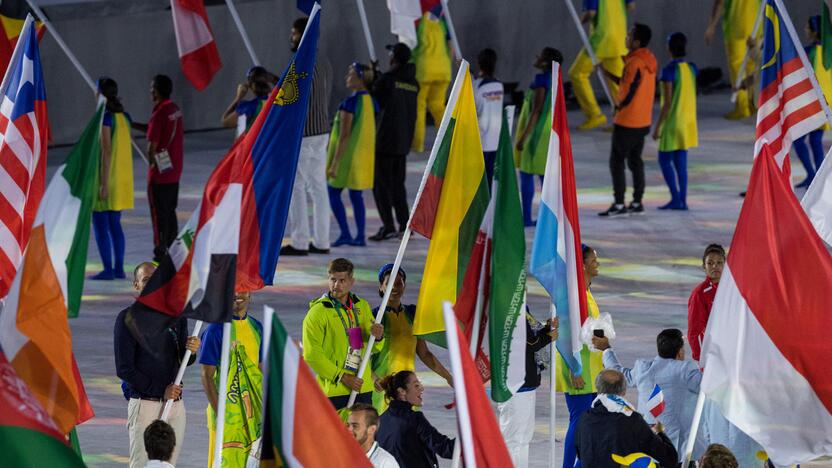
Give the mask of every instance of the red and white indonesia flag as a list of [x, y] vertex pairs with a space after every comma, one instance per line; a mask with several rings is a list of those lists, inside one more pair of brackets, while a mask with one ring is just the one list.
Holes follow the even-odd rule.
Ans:
[[781, 467], [801, 463], [832, 452], [832, 374], [829, 367], [832, 345], [828, 335], [832, 327], [832, 297], [828, 293], [832, 288], [832, 258], [803, 211], [768, 147], [764, 146], [755, 161], [748, 190], [736, 228], [730, 251], [707, 326], [702, 356], [704, 372], [701, 388], [707, 397], [717, 403], [728, 420], [763, 446], [773, 462]]
[[215, 74], [222, 66], [219, 54], [211, 30], [203, 0], [171, 0], [171, 8], [178, 51], [184, 75], [197, 90], [203, 90], [210, 82]]
[[470, 354], [468, 342], [460, 329], [451, 303], [446, 301], [443, 305], [448, 348], [455, 385], [454, 389], [460, 436], [456, 443], [462, 443], [462, 452], [465, 468], [488, 467], [503, 467], [512, 466], [512, 461], [484, 388], [480, 374]]

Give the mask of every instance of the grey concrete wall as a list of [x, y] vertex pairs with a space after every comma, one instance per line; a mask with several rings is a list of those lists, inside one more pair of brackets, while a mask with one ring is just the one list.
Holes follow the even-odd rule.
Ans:
[[[181, 74], [169, 10], [160, 9], [166, 2], [157, 0], [105, 1], [69, 8], [61, 6], [46, 7], [46, 13], [52, 17], [56, 27], [92, 76], [106, 75], [118, 80], [125, 106], [137, 121], [144, 121], [150, 113], [149, 84], [154, 73], [166, 73], [174, 79], [174, 99], [183, 108], [187, 130], [217, 128], [223, 110], [234, 94], [236, 85], [251, 64], [227, 9], [220, 4], [207, 9], [224, 66], [205, 91], [196, 92]], [[562, 49], [568, 63], [573, 59], [579, 48], [579, 40], [563, 0], [451, 0], [450, 5], [464, 55], [470, 59], [483, 47], [494, 47], [499, 55], [498, 76], [505, 81], [518, 81], [525, 85], [532, 77], [531, 63], [536, 52], [546, 45]], [[662, 63], [669, 59], [662, 44], [667, 34], [679, 30], [689, 35], [689, 57], [700, 66], [725, 66], [721, 38], [706, 48], [702, 36], [711, 7], [711, 0], [639, 0], [634, 19], [652, 26], [655, 42], [650, 46]], [[46, 35], [41, 48], [54, 144], [73, 143], [93, 110], [93, 99], [89, 90], [55, 42]], [[354, 0], [328, 0], [324, 2], [320, 51], [333, 65], [335, 81], [332, 106], [346, 94], [341, 79], [343, 70], [354, 60], [368, 61], [368, 57]], [[264, 65], [280, 73], [289, 58], [288, 33], [291, 23], [298, 15], [294, 0], [264, 0], [238, 3], [240, 15], [249, 32], [255, 49]], [[383, 45], [395, 41], [389, 30], [389, 16], [385, 0], [365, 0], [377, 53], [386, 61]], [[818, 0], [784, 0], [801, 32], [808, 16], [821, 6]]]

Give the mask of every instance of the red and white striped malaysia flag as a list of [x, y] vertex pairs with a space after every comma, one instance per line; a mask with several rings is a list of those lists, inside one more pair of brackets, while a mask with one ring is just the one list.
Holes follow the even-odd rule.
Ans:
[[790, 177], [790, 167], [787, 157], [793, 141], [826, 124], [826, 117], [820, 101], [821, 97], [814, 88], [810, 78], [814, 73], [813, 69], [805, 67], [800, 55], [804, 51], [796, 45], [790, 32], [795, 32], [787, 13], [779, 10], [777, 0], [766, 0], [764, 20], [764, 33], [760, 75], [761, 87], [757, 119], [755, 150], [755, 157], [761, 154], [763, 145], [768, 145], [771, 152], [786, 177]]
[[1, 100], [0, 105], [0, 297], [5, 297], [11, 285], [25, 249], [38, 206], [44, 193], [48, 128], [46, 100], [37, 40], [34, 23], [27, 18], [0, 89]]

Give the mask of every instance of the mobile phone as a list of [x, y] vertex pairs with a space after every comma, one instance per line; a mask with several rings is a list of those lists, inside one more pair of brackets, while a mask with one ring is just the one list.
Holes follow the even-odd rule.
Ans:
[[594, 329], [593, 331], [593, 335], [596, 337], [602, 338], [606, 335], [604, 335], [604, 330], [600, 329]]

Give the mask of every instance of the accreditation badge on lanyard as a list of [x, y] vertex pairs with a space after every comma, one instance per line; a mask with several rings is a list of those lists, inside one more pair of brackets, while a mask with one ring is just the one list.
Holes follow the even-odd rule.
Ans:
[[[358, 373], [361, 360], [361, 350], [363, 346], [363, 341], [361, 329], [358, 322], [358, 314], [354, 309], [354, 305], [351, 298], [348, 297], [346, 307], [343, 309], [341, 303], [333, 298], [332, 299], [339, 317], [341, 321], [348, 339], [349, 346], [344, 363], [344, 370], [354, 375]], [[343, 318], [346, 314], [346, 320]]]

